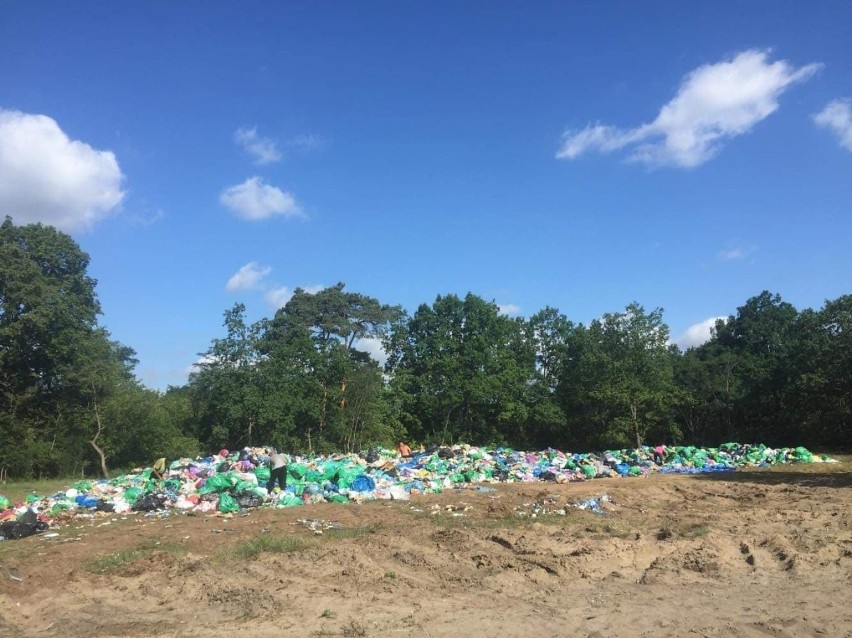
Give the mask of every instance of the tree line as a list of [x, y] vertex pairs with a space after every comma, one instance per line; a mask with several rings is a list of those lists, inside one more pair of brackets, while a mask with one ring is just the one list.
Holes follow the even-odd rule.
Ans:
[[[313, 294], [301, 289], [271, 317], [250, 323], [242, 303], [225, 311], [222, 334], [212, 340], [186, 384], [160, 392], [146, 388], [134, 377], [135, 352], [114, 340], [101, 324], [95, 281], [87, 274], [89, 259], [71, 237], [43, 224], [16, 226], [8, 217], [0, 228], [0, 477], [109, 474], [165, 456], [189, 456], [223, 447], [270, 445], [296, 452], [356, 451], [402, 438], [428, 444], [460, 442], [583, 451], [661, 442], [713, 445], [732, 440], [838, 449], [852, 444], [852, 294], [827, 301], [820, 310], [799, 310], [767, 290], [747, 300], [732, 316], [718, 322], [709, 341], [684, 353], [670, 343], [662, 309], [647, 310], [636, 302], [586, 324], [573, 322], [557, 309], [547, 307], [527, 318], [502, 315], [497, 305], [476, 295], [441, 295], [410, 313], [338, 284]], [[388, 357], [382, 367], [370, 354], [380, 347]]]

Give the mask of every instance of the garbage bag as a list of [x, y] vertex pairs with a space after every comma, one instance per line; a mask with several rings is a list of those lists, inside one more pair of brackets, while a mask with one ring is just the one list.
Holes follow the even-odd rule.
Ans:
[[2, 495], [0, 495], [0, 510], [4, 510], [10, 508], [11, 504], [8, 498]]
[[18, 517], [18, 522], [28, 525], [32, 526], [36, 526], [39, 522], [36, 513], [31, 509], [27, 509], [22, 515]]
[[98, 499], [92, 496], [81, 494], [76, 497], [75, 500], [76, 504], [81, 507], [88, 508], [94, 507], [98, 504]]
[[362, 475], [354, 479], [350, 486], [350, 491], [363, 492], [373, 491], [375, 488], [375, 481], [368, 476]]
[[97, 501], [95, 507], [96, 511], [103, 512], [113, 512], [115, 508], [114, 504], [107, 502], [102, 499]]
[[[239, 506], [243, 508], [251, 508], [258, 507], [263, 504], [264, 500], [263, 498], [253, 493], [247, 493], [239, 495], [236, 500]], [[221, 496], [220, 498], [220, 508], [221, 506]]]
[[440, 448], [437, 453], [440, 458], [445, 459], [454, 459], [455, 455], [452, 449], [448, 448]]
[[271, 473], [270, 469], [266, 467], [259, 467], [254, 470], [254, 473], [257, 478], [259, 483], [268, 483]]
[[131, 487], [125, 491], [124, 496], [124, 500], [131, 504], [135, 503], [141, 495], [141, 490], [136, 487]]
[[31, 525], [18, 521], [8, 521], [0, 524], [0, 536], [7, 539], [19, 539], [33, 535], [39, 532], [36, 525]]
[[228, 474], [216, 474], [207, 479], [205, 483], [199, 491], [202, 494], [213, 492], [222, 492], [232, 487], [232, 476], [229, 472]]
[[366, 454], [365, 459], [368, 463], [373, 463], [379, 460], [379, 453], [375, 447], [371, 447]]
[[155, 494], [150, 494], [136, 501], [131, 508], [132, 511], [140, 512], [147, 512], [165, 509], [165, 498], [163, 495]]
[[224, 492], [220, 494], [218, 506], [218, 511], [225, 513], [231, 513], [239, 510], [240, 506], [236, 499], [227, 492]]

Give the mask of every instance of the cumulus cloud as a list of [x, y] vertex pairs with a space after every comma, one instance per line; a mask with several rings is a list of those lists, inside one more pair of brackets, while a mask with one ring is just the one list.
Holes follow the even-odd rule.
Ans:
[[682, 351], [690, 348], [699, 346], [711, 339], [713, 330], [718, 320], [726, 320], [726, 317], [712, 317], [691, 326], [674, 342]]
[[240, 128], [235, 132], [234, 137], [235, 142], [249, 155], [253, 158], [254, 162], [259, 165], [265, 165], [281, 161], [282, 155], [278, 149], [276, 141], [270, 138], [262, 137], [258, 135], [256, 126], [251, 128]]
[[748, 133], [753, 127], [777, 110], [779, 97], [793, 84], [807, 80], [821, 68], [820, 64], [811, 64], [797, 68], [785, 60], [769, 62], [769, 51], [747, 50], [728, 60], [699, 67], [685, 76], [675, 97], [661, 108], [654, 121], [631, 129], [625, 129], [599, 124], [577, 131], [567, 131], [556, 157], [560, 159], [574, 159], [589, 151], [607, 152], [628, 149], [628, 160], [652, 166], [668, 165], [685, 168], [695, 167], [713, 158], [721, 149], [726, 140]]
[[[265, 298], [268, 304], [275, 310], [282, 308], [293, 296], [295, 290], [285, 286], [281, 286], [268, 289], [265, 294]], [[315, 284], [313, 285], [301, 286], [301, 289], [308, 294], [315, 294], [327, 287], [322, 284]]]
[[226, 188], [220, 195], [220, 203], [234, 212], [242, 219], [254, 221], [268, 218], [275, 215], [279, 215], [289, 218], [305, 216], [291, 194], [271, 185], [265, 184], [261, 177], [254, 176], [240, 184]]
[[718, 251], [715, 257], [720, 261], [736, 261], [745, 259], [754, 254], [757, 249], [757, 246], [734, 246]]
[[827, 129], [833, 133], [837, 139], [840, 145], [848, 150], [852, 151], [852, 99], [847, 98], [833, 100], [821, 111], [812, 117], [817, 126]]
[[498, 313], [504, 315], [509, 316], [513, 316], [519, 314], [521, 309], [518, 305], [509, 303], [511, 304], [498, 304]]
[[241, 267], [234, 275], [230, 277], [226, 285], [227, 292], [236, 292], [254, 289], [258, 288], [262, 279], [272, 272], [272, 268], [267, 266], [260, 266], [256, 261], [252, 261]]
[[70, 139], [54, 119], [47, 116], [0, 109], [0, 218], [8, 214], [19, 224], [41, 222], [68, 231], [88, 228], [117, 209], [126, 195], [121, 188], [123, 176], [115, 156], [111, 151], [97, 150], [84, 142]]
[[217, 363], [217, 358], [211, 355], [202, 355], [193, 363], [186, 367], [182, 372], [186, 375], [201, 372], [206, 365]]
[[355, 349], [366, 353], [381, 366], [383, 367], [387, 361], [388, 356], [384, 349], [381, 340], [376, 338], [365, 338], [357, 340], [354, 344]]
[[285, 286], [271, 289], [265, 293], [265, 298], [268, 304], [275, 310], [279, 309], [285, 306], [288, 301], [292, 298], [293, 294], [292, 290]]

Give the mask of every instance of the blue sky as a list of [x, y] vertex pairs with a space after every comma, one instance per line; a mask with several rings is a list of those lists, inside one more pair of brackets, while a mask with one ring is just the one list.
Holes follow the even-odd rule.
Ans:
[[108, 330], [140, 355], [139, 376], [151, 388], [184, 383], [187, 369], [221, 332], [222, 311], [241, 300], [253, 319], [271, 315], [293, 289], [345, 282], [348, 288], [413, 309], [440, 294], [474, 292], [524, 317], [550, 304], [582, 323], [637, 300], [648, 308], [662, 306], [674, 340], [714, 317], [732, 314], [747, 298], [769, 288], [802, 309], [851, 292], [852, 245], [852, 4], [841, 2], [656, 3], [386, 2], [334, 3], [27, 3], [6, 3], [0, 23], [0, 213], [20, 222], [43, 221], [68, 230], [89, 254]]

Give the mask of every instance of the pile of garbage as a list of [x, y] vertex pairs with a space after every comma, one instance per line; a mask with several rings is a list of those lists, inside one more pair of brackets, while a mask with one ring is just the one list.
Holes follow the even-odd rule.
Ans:
[[[808, 463], [830, 460], [817, 457], [803, 447], [774, 449], [761, 445], [727, 443], [713, 449], [687, 446], [609, 450], [599, 454], [574, 454], [553, 449], [534, 452], [517, 451], [509, 448], [483, 448], [467, 445], [433, 448], [403, 459], [393, 450], [373, 448], [363, 454], [308, 455], [288, 459], [286, 488], [268, 490], [270, 457], [267, 448], [254, 448], [232, 453], [224, 449], [217, 454], [194, 459], [182, 458], [172, 462], [160, 479], [151, 467], [106, 480], [82, 480], [65, 491], [49, 495], [30, 494], [24, 502], [13, 504], [0, 494], [0, 537], [17, 538], [44, 530], [46, 522], [56, 526], [79, 517], [136, 512], [158, 515], [173, 511], [221, 513], [226, 514], [257, 507], [285, 507], [324, 502], [340, 503], [370, 499], [408, 500], [411, 494], [438, 493], [448, 488], [487, 483], [538, 481], [560, 483], [607, 477], [645, 476], [653, 472], [714, 472], [795, 462]], [[26, 528], [18, 524], [26, 517]]]

